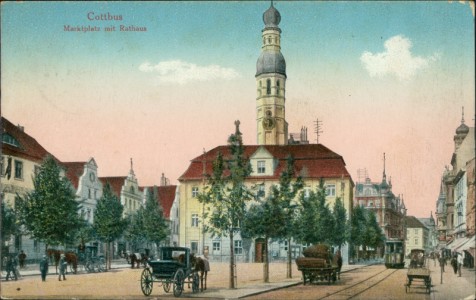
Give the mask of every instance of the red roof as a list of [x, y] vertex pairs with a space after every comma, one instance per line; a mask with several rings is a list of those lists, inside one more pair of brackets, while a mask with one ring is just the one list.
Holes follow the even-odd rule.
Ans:
[[87, 162], [63, 162], [64, 167], [65, 165], [66, 171], [66, 176], [71, 182], [76, 190], [78, 189], [79, 181], [79, 179], [84, 172], [84, 167]]
[[177, 186], [175, 185], [168, 185], [166, 186], [159, 186], [141, 187], [142, 189], [146, 188], [150, 191], [153, 191], [155, 187], [156, 189], [157, 187], [158, 198], [159, 199], [157, 199], [161, 206], [163, 210], [164, 216], [166, 219], [170, 219], [170, 212], [175, 198], [175, 194]]
[[1, 129], [2, 135], [7, 134], [11, 136], [18, 141], [19, 147], [14, 146], [9, 144], [2, 141], [2, 151], [3, 155], [9, 155], [14, 156], [32, 161], [37, 163], [41, 163], [47, 155], [51, 155], [59, 164], [59, 160], [50, 153], [43, 148], [35, 139], [24, 132], [24, 129], [17, 126], [13, 124], [5, 118], [1, 116]]
[[[277, 161], [277, 165], [273, 176], [252, 176], [248, 179], [270, 179], [279, 180], [280, 175], [286, 166], [286, 160], [290, 154], [294, 159], [294, 163], [295, 173], [304, 179], [309, 178], [349, 178], [351, 181], [351, 177], [347, 170], [343, 157], [337, 154], [321, 144], [300, 144], [296, 145], [252, 145], [244, 146], [244, 155], [249, 158], [257, 151], [259, 147], [264, 147]], [[206, 174], [212, 174], [212, 164], [220, 151], [226, 160], [231, 158], [229, 146], [219, 146], [193, 159], [188, 168], [179, 179], [179, 181], [194, 180], [199, 180], [203, 179], [204, 165]]]
[[106, 183], [109, 183], [111, 187], [113, 192], [116, 196], [120, 198], [123, 185], [124, 185], [125, 181], [128, 178], [125, 176], [118, 176], [116, 177], [99, 177], [99, 179], [105, 188]]

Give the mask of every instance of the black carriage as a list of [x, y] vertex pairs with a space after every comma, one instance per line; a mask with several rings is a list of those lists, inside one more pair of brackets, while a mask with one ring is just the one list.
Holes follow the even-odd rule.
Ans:
[[192, 265], [190, 253], [190, 249], [183, 247], [163, 247], [159, 249], [159, 258], [156, 260], [148, 261], [148, 266], [142, 271], [141, 278], [141, 288], [144, 295], [149, 296], [152, 291], [154, 282], [158, 283], [159, 287], [162, 285], [165, 292], [169, 292], [172, 287], [174, 297], [178, 297], [182, 294], [185, 283], [192, 284], [192, 291], [195, 293], [199, 291], [199, 276]]
[[408, 293], [414, 281], [420, 281], [428, 293], [431, 293], [431, 280], [430, 271], [427, 267], [427, 263], [425, 255], [425, 251], [422, 249], [412, 249], [410, 255], [411, 260], [407, 274], [407, 280], [405, 286], [406, 292]]

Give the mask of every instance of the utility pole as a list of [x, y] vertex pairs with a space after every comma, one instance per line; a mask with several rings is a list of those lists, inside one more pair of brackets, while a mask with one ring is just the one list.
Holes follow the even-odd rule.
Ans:
[[314, 120], [315, 129], [316, 137], [316, 141], [318, 145], [319, 143], [319, 139], [320, 133], [324, 132], [322, 130], [322, 121], [320, 121], [317, 117], [315, 122]]

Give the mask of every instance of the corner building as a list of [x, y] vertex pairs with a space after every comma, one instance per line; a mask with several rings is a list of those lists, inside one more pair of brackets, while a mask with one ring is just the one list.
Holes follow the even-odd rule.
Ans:
[[[262, 32], [262, 43], [261, 52], [256, 65], [256, 86], [257, 90], [256, 111], [257, 145], [244, 145], [245, 157], [249, 158], [253, 173], [246, 179], [247, 186], [259, 185], [259, 197], [265, 197], [272, 185], [278, 185], [280, 176], [286, 165], [287, 156], [293, 156], [295, 163], [295, 174], [302, 177], [304, 184], [304, 194], [317, 189], [322, 178], [326, 189], [329, 206], [333, 207], [335, 200], [340, 196], [347, 211], [347, 217], [351, 216], [354, 183], [346, 167], [343, 157], [321, 144], [308, 144], [306, 131], [301, 130], [300, 142], [296, 142], [288, 136], [288, 124], [285, 117], [286, 63], [281, 51], [281, 30], [278, 26], [281, 19], [280, 13], [272, 6], [263, 14], [264, 28]], [[229, 237], [212, 237], [203, 230], [203, 220], [204, 207], [196, 198], [206, 184], [206, 176], [212, 174], [212, 165], [219, 152], [223, 154], [225, 160], [230, 157], [228, 145], [222, 145], [194, 158], [187, 169], [179, 179], [180, 213], [179, 244], [186, 247], [190, 247], [192, 252], [207, 255], [211, 261], [228, 261], [230, 253]], [[263, 239], [244, 239], [239, 234], [234, 237], [234, 251], [237, 262], [263, 262]], [[285, 260], [289, 246], [286, 241], [275, 241], [268, 245], [270, 260], [276, 259]], [[292, 244], [292, 257], [297, 257], [301, 254], [303, 246]], [[348, 246], [344, 245], [342, 249], [344, 263], [348, 263]]]

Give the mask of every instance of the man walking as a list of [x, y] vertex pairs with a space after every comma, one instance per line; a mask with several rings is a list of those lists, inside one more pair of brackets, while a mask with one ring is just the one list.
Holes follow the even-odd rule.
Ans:
[[15, 268], [13, 255], [11, 255], [7, 257], [6, 266], [6, 273], [7, 271], [6, 280], [8, 281], [10, 277], [15, 279], [16, 282], [17, 278], [17, 274]]
[[40, 262], [40, 267], [41, 277], [43, 282], [46, 281], [46, 277], [48, 272], [49, 264], [48, 260], [46, 255], [43, 255], [43, 257], [41, 261]]
[[61, 281], [61, 276], [63, 276], [63, 280], [66, 280], [65, 274], [66, 272], [67, 263], [65, 259], [65, 255], [63, 254], [61, 254], [59, 262], [59, 281]]
[[461, 271], [463, 264], [463, 255], [460, 253], [458, 253], [457, 258], [458, 275], [458, 277], [461, 277]]
[[22, 270], [25, 266], [26, 257], [27, 257], [23, 250], [21, 250], [19, 256], [18, 255], [20, 268], [22, 268]]

